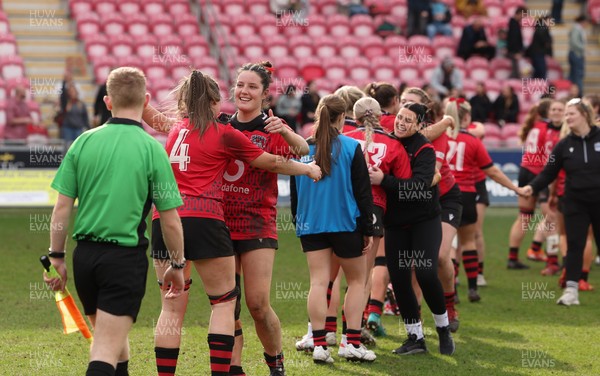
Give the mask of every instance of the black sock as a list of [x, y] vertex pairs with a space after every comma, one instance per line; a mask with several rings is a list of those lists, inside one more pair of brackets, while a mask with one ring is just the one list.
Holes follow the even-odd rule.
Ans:
[[99, 361], [92, 361], [88, 363], [88, 368], [85, 376], [115, 376], [115, 368], [110, 364], [105, 362]]
[[125, 361], [117, 363], [116, 371], [115, 372], [115, 376], [129, 376], [128, 369], [128, 360]]
[[245, 376], [245, 374], [241, 366], [233, 365], [231, 365], [230, 368], [229, 375], [232, 376]]
[[531, 245], [531, 249], [536, 252], [540, 251], [541, 250], [542, 242], [534, 241], [532, 241]]
[[588, 277], [589, 271], [587, 270], [583, 270], [580, 277], [580, 280], [583, 280], [587, 282], [588, 281]]
[[479, 262], [478, 269], [478, 274], [479, 274], [483, 275], [484, 273], [483, 274], [484, 266], [484, 262]]
[[518, 257], [519, 249], [518, 247], [510, 247], [509, 250], [509, 260], [514, 261], [518, 261]]
[[157, 368], [157, 372], [162, 375], [175, 375], [179, 352], [179, 348], [169, 348], [155, 347], [155, 355]]
[[269, 368], [270, 369], [283, 370], [284, 366], [284, 357], [283, 352], [282, 352], [275, 356], [272, 356], [266, 353], [264, 353], [264, 358]]

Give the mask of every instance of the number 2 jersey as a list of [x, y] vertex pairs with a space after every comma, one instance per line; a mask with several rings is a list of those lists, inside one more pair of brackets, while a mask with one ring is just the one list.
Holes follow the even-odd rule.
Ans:
[[[403, 146], [398, 139], [391, 135], [386, 133], [384, 129], [375, 129], [372, 134], [372, 142], [367, 146], [368, 160], [368, 166], [375, 166], [381, 169], [384, 174], [392, 175], [400, 179], [406, 179], [411, 177], [410, 161], [406, 152]], [[378, 185], [372, 185], [372, 191], [374, 204], [384, 209], [386, 208], [386, 193], [382, 187]], [[358, 140], [364, 153], [365, 149], [365, 128], [361, 127], [344, 135]]]
[[[278, 193], [277, 174], [253, 167], [243, 160], [236, 160], [228, 166], [224, 179], [223, 188], [225, 208], [225, 221], [230, 231], [232, 240], [243, 240], [269, 238], [277, 239], [276, 208]], [[237, 120], [237, 113], [229, 119], [230, 124], [236, 129], [242, 132], [250, 142], [264, 151], [290, 159], [294, 157], [292, 149], [279, 133], [269, 133], [264, 129], [265, 121], [268, 117], [265, 113], [261, 113], [258, 117], [248, 122], [243, 123]]]
[[475, 184], [478, 170], [488, 168], [493, 166], [493, 162], [482, 142], [476, 137], [464, 130], [461, 130], [455, 139], [449, 138], [448, 143], [449, 148], [446, 157], [451, 170], [459, 187], [462, 192], [476, 192]]
[[[200, 217], [224, 220], [222, 182], [226, 168], [232, 160], [239, 159], [249, 163], [263, 154], [263, 150], [255, 146], [240, 132], [236, 130], [229, 125], [219, 124], [209, 126], [201, 138], [198, 130], [194, 130], [187, 117], [174, 125], [169, 132], [166, 144], [166, 149], [184, 205], [177, 209], [180, 217]], [[154, 210], [153, 219], [159, 218], [158, 212]]]

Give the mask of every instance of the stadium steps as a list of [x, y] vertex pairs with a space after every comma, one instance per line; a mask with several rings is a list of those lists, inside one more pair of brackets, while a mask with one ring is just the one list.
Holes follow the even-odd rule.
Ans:
[[[56, 136], [58, 131], [53, 123], [55, 112], [55, 102], [59, 99], [61, 85], [65, 69], [65, 63], [68, 57], [80, 58], [85, 62], [85, 54], [83, 49], [76, 39], [75, 24], [68, 18], [68, 0], [3, 0], [3, 8], [9, 19], [11, 31], [15, 36], [20, 56], [23, 58], [26, 74], [31, 86], [30, 90], [39, 104], [43, 122], [48, 128], [51, 136]], [[92, 82], [92, 78], [88, 71], [86, 64], [83, 72], [75, 72], [74, 78], [80, 90], [80, 98], [86, 103], [91, 121], [92, 107], [97, 88]]]
[[[563, 24], [551, 26], [551, 34], [554, 42], [553, 47], [554, 57], [562, 67], [564, 78], [568, 79], [569, 70], [568, 57], [568, 34], [574, 23], [574, 20], [581, 14], [582, 10], [581, 5], [573, 2], [565, 1], [562, 14]], [[584, 93], [600, 93], [600, 46], [597, 39], [592, 32], [593, 27], [590, 25], [586, 28], [588, 40], [586, 50], [586, 60], [584, 86]], [[550, 15], [551, 7], [551, 1], [545, 0], [527, 0], [526, 5], [532, 15], [539, 15], [546, 11]]]

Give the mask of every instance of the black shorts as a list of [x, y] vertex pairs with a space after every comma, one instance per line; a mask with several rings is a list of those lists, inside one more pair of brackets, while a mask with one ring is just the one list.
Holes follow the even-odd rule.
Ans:
[[236, 255], [247, 252], [259, 249], [267, 248], [272, 249], [278, 249], [278, 243], [277, 239], [267, 238], [263, 238], [261, 239], [235, 240], [232, 241], [234, 251]]
[[384, 214], [384, 210], [381, 206], [374, 205], [373, 208], [373, 217], [374, 233], [374, 237], [378, 237], [380, 238], [384, 236], [384, 227], [383, 222]]
[[[233, 256], [234, 255], [232, 243], [229, 231], [224, 221], [209, 218], [189, 217], [181, 217], [184, 237], [184, 257], [188, 260], [194, 260]], [[160, 260], [169, 259], [170, 257], [163, 239], [159, 218], [152, 221], [152, 258]]]
[[[522, 166], [519, 171], [518, 181], [519, 187], [523, 187], [529, 184], [537, 175]], [[537, 198], [538, 202], [543, 203], [548, 202], [549, 195], [549, 191], [548, 187], [546, 187], [537, 193]]]
[[146, 252], [147, 247], [125, 247], [111, 244], [80, 241], [75, 248], [73, 256], [73, 269], [75, 286], [86, 315], [95, 315], [98, 309], [116, 316], [131, 316], [135, 323], [145, 291], [148, 268], [148, 258]]
[[467, 225], [473, 224], [477, 222], [476, 200], [477, 192], [461, 192], [462, 213], [460, 225], [461, 227]]
[[487, 206], [489, 206], [490, 205], [489, 196], [486, 185], [486, 179], [484, 179], [480, 181], [475, 183], [476, 191], [477, 191], [476, 202], [478, 204], [483, 204]]
[[461, 192], [456, 183], [450, 190], [440, 197], [441, 214], [441, 218], [442, 222], [450, 224], [452, 227], [456, 228], [460, 227], [462, 214]]
[[362, 256], [363, 244], [363, 235], [357, 231], [352, 232], [339, 232], [304, 235], [300, 237], [301, 244], [304, 252], [308, 252], [320, 250], [328, 248], [332, 248], [335, 255], [341, 258], [353, 258]]

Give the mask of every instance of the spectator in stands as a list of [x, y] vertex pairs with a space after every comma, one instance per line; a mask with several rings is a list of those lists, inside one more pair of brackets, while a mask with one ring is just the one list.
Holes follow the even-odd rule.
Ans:
[[562, 12], [564, 0], [552, 0], [552, 5], [551, 16], [554, 21], [555, 24], [562, 24]]
[[275, 14], [278, 18], [284, 15], [284, 13], [290, 11], [292, 6], [292, 1], [290, 0], [269, 0], [269, 3], [271, 12]]
[[524, 48], [521, 24], [523, 18], [528, 9], [522, 6], [521, 6], [516, 9], [513, 17], [509, 20], [507, 38], [506, 37], [507, 45], [507, 54], [512, 63], [512, 68], [510, 78], [519, 78], [521, 77], [519, 69], [519, 61], [522, 57]]
[[383, 18], [383, 20], [377, 25], [376, 26], [375, 34], [376, 34], [382, 38], [386, 38], [387, 36], [401, 34], [401, 32], [400, 27], [391, 22], [388, 18]]
[[429, 14], [430, 0], [408, 0], [407, 30], [407, 36], [409, 37], [413, 35], [425, 35]]
[[464, 29], [459, 43], [457, 55], [466, 60], [474, 55], [480, 55], [490, 60], [496, 55], [495, 47], [488, 42], [484, 27], [483, 21], [480, 17], [476, 17], [471, 25], [467, 25]]
[[111, 116], [111, 112], [107, 108], [103, 98], [108, 95], [107, 94], [106, 82], [99, 87], [96, 97], [94, 107], [94, 113], [93, 126], [96, 127], [105, 123]]
[[427, 26], [427, 35], [432, 41], [436, 35], [452, 36], [452, 28], [450, 24], [451, 16], [450, 9], [446, 4], [439, 0], [433, 0], [430, 6], [429, 13], [429, 22]]
[[585, 15], [581, 15], [574, 20], [576, 21], [569, 33], [569, 49], [568, 58], [570, 67], [569, 80], [577, 85], [579, 90], [577, 97], [581, 97], [583, 94], [583, 81], [585, 73], [585, 49], [587, 40], [584, 28], [587, 21]]
[[7, 119], [4, 136], [6, 140], [21, 140], [25, 141], [27, 138], [27, 126], [33, 123], [29, 108], [26, 101], [26, 89], [20, 85], [15, 88], [15, 96], [9, 100], [7, 104], [6, 113]]
[[487, 15], [487, 13], [483, 0], [456, 0], [456, 12], [466, 18], [476, 15], [483, 16]]
[[488, 121], [492, 110], [492, 104], [487, 94], [484, 82], [478, 82], [476, 86], [476, 92], [474, 96], [469, 100], [472, 109], [471, 112], [473, 122], [480, 122], [484, 123]]
[[442, 99], [450, 94], [452, 90], [462, 91], [463, 85], [463, 74], [457, 69], [456, 69], [451, 57], [446, 57], [442, 62], [434, 71], [431, 78], [431, 86], [435, 89]]
[[296, 125], [298, 116], [301, 110], [301, 103], [300, 99], [295, 96], [296, 89], [294, 85], [288, 85], [285, 89], [284, 95], [280, 96], [278, 100], [275, 113], [280, 117], [284, 119], [287, 124], [293, 129], [297, 132]]
[[546, 79], [547, 77], [547, 72], [546, 55], [551, 56], [553, 55], [552, 48], [552, 38], [549, 31], [549, 27], [552, 21], [548, 15], [537, 19], [535, 23], [535, 29], [532, 41], [526, 52], [527, 56], [531, 58], [531, 63], [533, 67], [533, 78]]
[[497, 33], [496, 50], [496, 57], [506, 57], [508, 53], [507, 46], [507, 30], [505, 29], [499, 29]]
[[61, 129], [62, 137], [67, 143], [69, 145], [82, 133], [89, 128], [89, 120], [86, 106], [79, 98], [79, 94], [77, 89], [74, 85], [70, 85], [67, 89], [68, 96], [68, 100], [65, 108], [63, 124]]
[[348, 13], [349, 17], [360, 14], [369, 15], [369, 9], [364, 5], [362, 0], [350, 0], [348, 6]]
[[303, 125], [307, 123], [314, 123], [315, 119], [315, 111], [320, 99], [320, 97], [316, 89], [316, 85], [314, 81], [309, 81], [307, 84], [306, 89], [304, 93], [301, 97], [301, 124]]
[[509, 85], [505, 85], [500, 94], [493, 104], [493, 108], [494, 116], [498, 125], [502, 127], [506, 123], [516, 123], [520, 108], [519, 105], [519, 100], [513, 88]]

